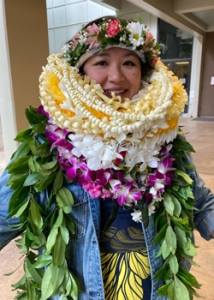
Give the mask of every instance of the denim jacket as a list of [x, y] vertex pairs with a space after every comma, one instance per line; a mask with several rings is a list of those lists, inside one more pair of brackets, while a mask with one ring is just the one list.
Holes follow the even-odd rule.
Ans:
[[[79, 300], [105, 300], [99, 247], [98, 241], [100, 226], [100, 200], [91, 198], [89, 194], [83, 190], [81, 186], [75, 183], [65, 185], [73, 192], [75, 200], [75, 205], [72, 211], [73, 216], [76, 220], [78, 224], [76, 230], [76, 237], [71, 242], [71, 253], [72, 260], [70, 263], [70, 267], [78, 279], [82, 292], [79, 296]], [[214, 232], [214, 196], [209, 189], [204, 187], [204, 183], [195, 170], [189, 170], [188, 172], [194, 182], [193, 190], [196, 200], [196, 207], [201, 211], [195, 211], [194, 216], [195, 228], [199, 231], [202, 237], [209, 240]], [[8, 226], [8, 224], [19, 222], [16, 218], [12, 218], [6, 221], [5, 218], [7, 216], [8, 204], [12, 191], [6, 185], [9, 175], [5, 172], [1, 175], [0, 184], [0, 249], [2, 248], [14, 238], [19, 235], [19, 232], [12, 231]], [[156, 233], [154, 227], [154, 219], [151, 215], [149, 225], [146, 229], [142, 228], [144, 233], [146, 242], [151, 271], [151, 279], [157, 271], [162, 268], [163, 262], [161, 257], [155, 258], [159, 249], [159, 245], [151, 243]], [[156, 291], [163, 282], [152, 280], [152, 287], [151, 300], [167, 300], [163, 297], [157, 296]], [[47, 193], [41, 193], [39, 201], [44, 204], [47, 200]], [[57, 300], [60, 296], [56, 296], [51, 299]], [[184, 267], [189, 268], [185, 261]]]

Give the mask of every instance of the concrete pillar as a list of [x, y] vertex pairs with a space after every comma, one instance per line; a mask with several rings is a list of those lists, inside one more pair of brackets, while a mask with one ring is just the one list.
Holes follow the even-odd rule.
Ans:
[[42, 66], [46, 64], [46, 58], [49, 54], [47, 22], [46, 1], [42, 0], [32, 1], [34, 0], [1, 0], [0, 9], [0, 36], [2, 41], [0, 49], [0, 91], [0, 107], [1, 123], [3, 138], [5, 157], [7, 163], [17, 146], [13, 140], [18, 131], [28, 126], [24, 113], [26, 107], [32, 106], [37, 107], [40, 105], [38, 88], [38, 78], [42, 70]]
[[199, 111], [199, 103], [201, 87], [201, 79], [202, 73], [201, 75], [202, 65], [202, 57], [203, 43], [203, 39], [202, 35], [197, 37], [193, 37], [193, 44], [192, 57], [191, 78], [190, 86], [189, 101], [189, 109], [188, 113], [194, 118], [198, 117]]

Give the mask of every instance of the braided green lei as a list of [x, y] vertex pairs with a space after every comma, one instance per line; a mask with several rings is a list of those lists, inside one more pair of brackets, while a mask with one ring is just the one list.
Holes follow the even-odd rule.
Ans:
[[[13, 287], [17, 292], [16, 299], [43, 300], [60, 293], [60, 300], [71, 299], [77, 300], [80, 292], [78, 281], [69, 269], [67, 262], [69, 258], [69, 240], [74, 237], [76, 223], [70, 214], [74, 201], [72, 194], [64, 185], [69, 181], [60, 167], [57, 160], [57, 149], [50, 150], [50, 144], [45, 136], [47, 120], [45, 115], [38, 113], [37, 109], [31, 107], [25, 111], [30, 124], [29, 128], [20, 132], [14, 140], [22, 143], [12, 157], [12, 162], [7, 166], [7, 171], [11, 174], [7, 185], [14, 191], [10, 200], [8, 220], [12, 216], [19, 217], [20, 223], [12, 227], [22, 232], [20, 238], [15, 241], [24, 257], [24, 275]], [[182, 258], [186, 259], [193, 265], [191, 257], [197, 254], [192, 239], [194, 227], [192, 212], [194, 203], [194, 197], [192, 191], [192, 179], [185, 173], [185, 169], [194, 167], [185, 165], [183, 160], [185, 156], [184, 152], [194, 152], [192, 146], [182, 138], [182, 133], [181, 130], [173, 141], [173, 147], [171, 151], [174, 157], [174, 165], [175, 169], [171, 187], [165, 189], [162, 202], [156, 202], [156, 211], [154, 215], [157, 234], [153, 242], [161, 245], [157, 256], [162, 256], [164, 263], [163, 268], [157, 272], [152, 280], [162, 279], [165, 283], [158, 289], [158, 295], [167, 297], [172, 300], [186, 300], [191, 299], [192, 295], [198, 296], [195, 289], [200, 287], [195, 277], [181, 266]], [[146, 228], [148, 224], [148, 204], [141, 201], [142, 220]], [[38, 193], [43, 193], [48, 192], [49, 198], [46, 207], [37, 200]]]

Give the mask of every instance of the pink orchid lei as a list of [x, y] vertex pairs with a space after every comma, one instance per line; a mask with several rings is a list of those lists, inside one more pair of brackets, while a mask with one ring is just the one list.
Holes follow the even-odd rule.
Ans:
[[[148, 167], [145, 171], [140, 172], [138, 164], [131, 171], [123, 165], [123, 159], [126, 154], [125, 150], [119, 153], [121, 158], [116, 158], [114, 162], [115, 168], [109, 168], [96, 170], [90, 170], [87, 164], [87, 159], [82, 155], [79, 157], [73, 154], [74, 147], [69, 137], [73, 133], [70, 133], [66, 130], [59, 127], [49, 120], [46, 126], [46, 137], [51, 145], [51, 150], [57, 147], [57, 159], [60, 166], [69, 180], [77, 180], [78, 184], [82, 185], [83, 189], [89, 193], [92, 198], [101, 198], [104, 200], [107, 198], [115, 199], [119, 205], [129, 207], [133, 209], [137, 212], [139, 202], [142, 201], [148, 205], [148, 210], [149, 216], [155, 212], [155, 202], [161, 201], [166, 186], [171, 186], [171, 180], [173, 176], [173, 162], [174, 158], [170, 152], [172, 145], [172, 143], [162, 147], [159, 153], [157, 167], [155, 168]], [[138, 218], [135, 220], [135, 215], [133, 215], [133, 220], [137, 221], [142, 221]]]

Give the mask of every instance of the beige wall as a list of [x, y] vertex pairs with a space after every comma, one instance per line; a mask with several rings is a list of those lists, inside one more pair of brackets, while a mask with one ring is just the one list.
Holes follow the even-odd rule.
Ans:
[[214, 85], [211, 85], [211, 77], [214, 77], [214, 32], [211, 32], [206, 34], [205, 44], [204, 51], [202, 67], [202, 87], [200, 101], [199, 112], [199, 116], [205, 116], [209, 117], [214, 116]]
[[42, 65], [46, 65], [46, 58], [49, 52], [48, 41], [46, 6], [46, 0], [5, 0], [5, 11], [7, 34], [8, 39], [9, 57], [11, 69], [14, 111], [17, 131], [19, 131], [27, 126], [28, 126], [24, 113], [25, 108], [29, 106], [29, 104], [36, 107], [40, 104], [38, 89], [38, 78], [42, 69]]

